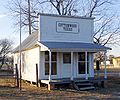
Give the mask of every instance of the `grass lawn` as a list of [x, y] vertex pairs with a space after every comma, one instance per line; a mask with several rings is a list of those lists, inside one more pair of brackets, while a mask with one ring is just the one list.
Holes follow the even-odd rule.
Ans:
[[56, 90], [48, 91], [46, 87], [41, 87], [37, 88], [37, 87], [30, 84], [24, 81], [24, 83], [22, 80], [22, 91], [20, 92], [18, 88], [15, 87], [15, 79], [13, 78], [0, 78], [0, 100], [78, 100], [76, 99], [83, 100], [114, 100], [120, 100], [120, 77], [118, 78], [113, 77], [109, 77], [108, 83], [106, 88], [99, 88], [95, 90], [87, 91], [79, 91], [67, 89]]

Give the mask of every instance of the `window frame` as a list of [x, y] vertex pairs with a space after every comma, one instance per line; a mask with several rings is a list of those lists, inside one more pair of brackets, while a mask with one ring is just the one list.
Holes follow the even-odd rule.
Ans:
[[[87, 62], [87, 70], [87, 74], [89, 74], [89, 53], [87, 51], [87, 61], [86, 60], [85, 52], [78, 52], [78, 58], [77, 56], [78, 62], [78, 74], [85, 74], [86, 62]], [[84, 60], [79, 58], [80, 53], [81, 54], [84, 53]], [[84, 63], [84, 66], [81, 66], [80, 68], [79, 64], [82, 63], [80, 64]], [[79, 69], [84, 68], [81, 70]]]
[[[51, 55], [51, 75], [57, 75], [57, 56], [57, 52], [52, 52]], [[44, 62], [45, 66], [44, 69], [45, 67], [45, 75], [49, 75], [49, 57], [49, 53], [50, 52], [46, 51], [45, 52], [45, 57], [46, 55], [48, 58], [46, 60], [46, 57], [45, 58], [45, 64]], [[53, 54], [55, 54], [55, 59], [53, 59]], [[56, 64], [56, 65], [53, 69], [53, 64]], [[45, 65], [48, 64], [48, 66]], [[55, 68], [55, 72], [54, 70]], [[46, 70], [47, 70], [47, 71], [46, 72]]]

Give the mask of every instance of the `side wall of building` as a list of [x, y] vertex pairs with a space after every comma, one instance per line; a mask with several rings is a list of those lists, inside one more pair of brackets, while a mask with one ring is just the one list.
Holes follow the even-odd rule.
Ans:
[[[28, 50], [22, 52], [21, 57], [22, 58], [21, 61], [21, 65], [22, 79], [34, 82], [36, 82], [36, 65], [37, 63], [39, 67], [39, 47], [38, 47]], [[17, 64], [18, 66], [18, 71], [19, 69], [19, 62], [20, 56], [19, 58], [19, 53], [15, 53], [14, 56], [14, 65]]]

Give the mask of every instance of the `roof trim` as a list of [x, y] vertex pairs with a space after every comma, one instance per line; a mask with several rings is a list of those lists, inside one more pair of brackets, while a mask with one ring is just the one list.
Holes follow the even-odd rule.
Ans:
[[90, 19], [91, 20], [96, 19], [94, 17], [90, 17], [80, 16], [74, 16], [62, 15], [53, 14], [43, 13], [38, 13], [38, 15], [43, 16], [47, 16], [58, 17], [71, 18], [86, 19]]

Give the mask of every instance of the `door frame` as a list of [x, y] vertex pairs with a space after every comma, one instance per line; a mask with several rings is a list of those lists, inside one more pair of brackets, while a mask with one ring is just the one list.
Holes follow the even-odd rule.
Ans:
[[[78, 53], [80, 52], [77, 52], [77, 77], [83, 78], [87, 78], [86, 77], [86, 74], [79, 74], [78, 67]], [[89, 58], [88, 59], [88, 70], [87, 68], [88, 74], [87, 75], [89, 75]], [[89, 57], [89, 53], [87, 51], [88, 57]], [[84, 52], [85, 52], [85, 51], [84, 50]], [[85, 60], [85, 62], [86, 62], [86, 61]]]

